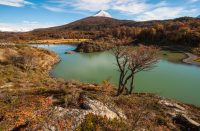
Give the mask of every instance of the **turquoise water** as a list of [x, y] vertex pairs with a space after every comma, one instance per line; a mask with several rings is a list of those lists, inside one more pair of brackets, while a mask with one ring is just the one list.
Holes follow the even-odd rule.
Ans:
[[[136, 87], [134, 91], [138, 92], [142, 92], [155, 93], [168, 98], [173, 98], [179, 100], [183, 102], [192, 104], [200, 106], [200, 68], [196, 66], [188, 65], [179, 63], [173, 63], [169, 61], [162, 59], [153, 70], [146, 72], [142, 72], [136, 75], [135, 83]], [[99, 83], [107, 79], [111, 81], [112, 83], [117, 85], [119, 75], [117, 71], [117, 67], [115, 65], [115, 60], [110, 52], [93, 53], [87, 54], [82, 53], [68, 54], [63, 53], [68, 50], [72, 50], [76, 48], [75, 46], [65, 45], [37, 45], [40, 47], [46, 48], [55, 51], [61, 58], [61, 62], [57, 64], [51, 72], [54, 76], [58, 78], [62, 78], [66, 80], [79, 80], [84, 82]]]

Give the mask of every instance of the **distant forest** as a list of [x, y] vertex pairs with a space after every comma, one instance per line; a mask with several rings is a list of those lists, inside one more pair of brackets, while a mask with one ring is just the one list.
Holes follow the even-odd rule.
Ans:
[[73, 38], [80, 39], [107, 39], [111, 38], [120, 39], [126, 39], [132, 41], [137, 40], [137, 41], [151, 44], [164, 45], [180, 45], [192, 47], [200, 47], [200, 19], [194, 18], [185, 17], [172, 20], [157, 21], [137, 22], [132, 21], [120, 20], [109, 18], [98, 18], [90, 17], [72, 23], [67, 25], [45, 29], [40, 29], [29, 32], [19, 33], [4, 32], [0, 32], [0, 40], [3, 41], [22, 43], [32, 40], [55, 39], [75, 39]]

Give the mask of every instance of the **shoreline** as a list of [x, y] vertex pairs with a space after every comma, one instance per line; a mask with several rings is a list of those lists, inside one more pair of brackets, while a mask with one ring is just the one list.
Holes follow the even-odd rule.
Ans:
[[[164, 46], [160, 48], [163, 48], [161, 49], [172, 51], [177, 51], [186, 55], [186, 58], [182, 59], [181, 62], [185, 63], [183, 64], [195, 65], [196, 66], [200, 66], [200, 62], [198, 62], [194, 61], [198, 58], [198, 56], [190, 52], [186, 49], [183, 47], [176, 47]], [[181, 50], [179, 49], [177, 48], [181, 48]]]
[[198, 58], [198, 56], [188, 52], [184, 52], [184, 54], [188, 56], [187, 58], [183, 59], [183, 62], [187, 64], [193, 65], [200, 66], [200, 62], [198, 62], [194, 61]]
[[[200, 62], [198, 62], [194, 61], [198, 58], [198, 56], [192, 53], [180, 50], [176, 49], [178, 48], [170, 47], [165, 47], [163, 48], [162, 46], [163, 50], [166, 50], [177, 51], [186, 55], [186, 58], [182, 59], [181, 62], [184, 62], [182, 63], [191, 65], [200, 66]], [[46, 42], [46, 45], [76, 45], [76, 46], [80, 44], [81, 43], [66, 43], [52, 44], [47, 44]], [[45, 43], [41, 44], [34, 44], [37, 45], [45, 45]], [[78, 52], [76, 51], [72, 50], [75, 52]], [[94, 53], [96, 52], [92, 52], [90, 53]], [[54, 52], [54, 53], [58, 54], [55, 52]], [[59, 63], [61, 60], [58, 62]]]

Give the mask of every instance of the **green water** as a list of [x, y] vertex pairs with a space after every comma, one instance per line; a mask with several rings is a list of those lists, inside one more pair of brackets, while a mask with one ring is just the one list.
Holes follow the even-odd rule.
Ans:
[[[147, 72], [142, 72], [136, 75], [135, 83], [136, 87], [134, 91], [138, 92], [142, 92], [155, 93], [168, 98], [173, 98], [179, 100], [183, 102], [192, 104], [200, 106], [200, 68], [196, 66], [188, 65], [180, 63], [174, 63], [184, 54], [165, 52], [165, 57], [169, 55], [171, 58], [174, 54], [173, 62], [167, 61], [168, 58], [164, 58], [160, 60], [156, 67], [152, 70]], [[112, 83], [117, 85], [118, 81], [119, 73], [118, 75], [117, 69], [115, 65], [115, 60], [110, 52], [94, 53], [86, 54], [82, 53], [68, 54], [64, 54], [65, 51], [74, 49], [77, 47], [66, 45], [37, 45], [40, 47], [46, 48], [55, 51], [61, 58], [61, 62], [57, 64], [51, 72], [54, 76], [58, 78], [62, 78], [66, 80], [79, 80], [85, 82], [99, 83], [107, 79], [111, 81]]]

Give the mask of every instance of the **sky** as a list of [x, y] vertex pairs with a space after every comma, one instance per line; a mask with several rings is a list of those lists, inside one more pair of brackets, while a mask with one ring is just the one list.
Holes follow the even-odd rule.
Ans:
[[38, 28], [43, 28], [61, 25], [66, 24], [79, 19], [94, 15], [98, 10], [104, 10], [111, 14], [113, 18], [122, 19], [126, 19], [138, 21], [157, 20], [170, 19], [184, 16], [188, 16], [195, 17], [200, 15], [200, 0], [0, 0], [0, 31], [27, 31], [32, 30]]

